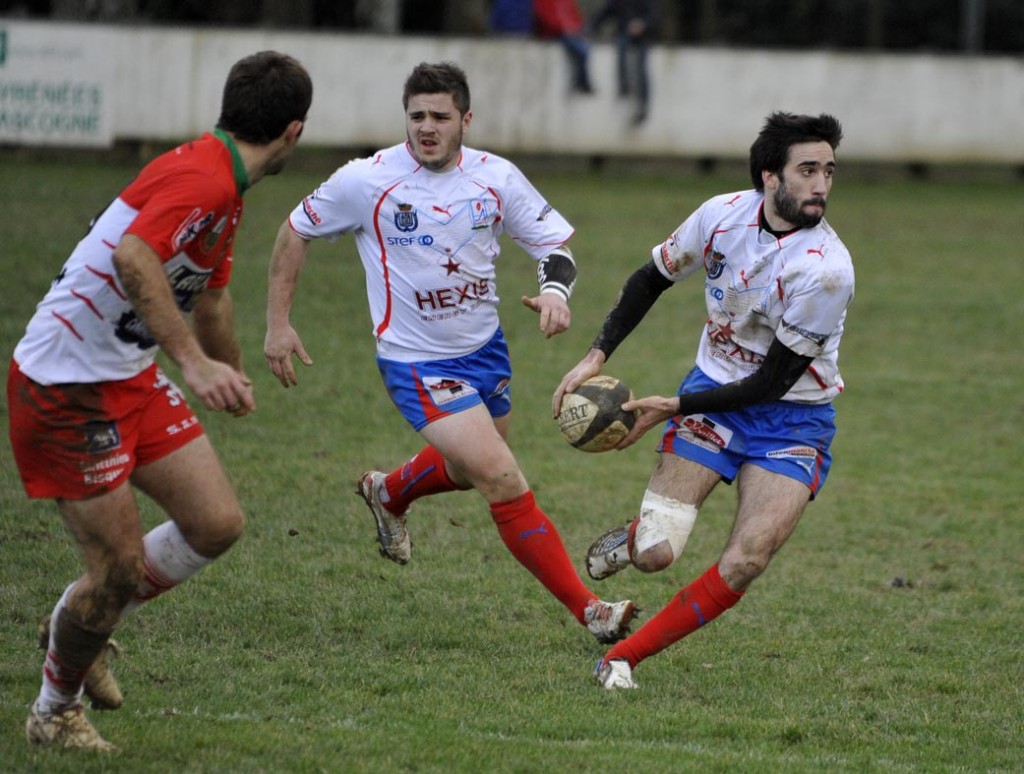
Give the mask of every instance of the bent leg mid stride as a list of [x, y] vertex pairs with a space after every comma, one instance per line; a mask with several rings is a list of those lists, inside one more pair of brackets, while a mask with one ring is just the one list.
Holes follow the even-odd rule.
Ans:
[[495, 503], [490, 506], [491, 514], [502, 541], [518, 562], [539, 580], [576, 618], [581, 624], [585, 624], [585, 611], [588, 605], [597, 598], [581, 581], [565, 549], [560, 534], [550, 518], [537, 506], [532, 492], [528, 491], [519, 497], [504, 503]]
[[667, 568], [681, 555], [697, 517], [700, 506], [721, 479], [721, 474], [695, 462], [662, 450], [641, 502], [640, 515], [625, 524], [610, 529], [597, 538], [587, 551], [586, 562], [588, 573], [596, 580], [607, 578], [631, 565], [646, 573], [658, 572]]
[[177, 586], [197, 573], [230, 548], [242, 533], [244, 520], [239, 503], [207, 437], [201, 436], [162, 459], [135, 469], [131, 481], [161, 506], [170, 518], [147, 533], [143, 540], [143, 576], [124, 612], [129, 614], [139, 606]]
[[502, 540], [512, 555], [544, 585], [582, 624], [586, 625], [587, 608], [598, 599], [583, 583], [566, 551], [560, 535], [552, 520], [538, 505], [504, 437], [508, 421], [493, 421], [483, 405], [431, 423], [420, 432], [447, 460], [455, 475], [473, 485], [488, 502], [491, 514]]
[[742, 467], [739, 476], [739, 504], [731, 536], [719, 562], [677, 594], [669, 604], [632, 636], [612, 648], [604, 660], [624, 659], [632, 667], [710, 622], [739, 602], [748, 586], [764, 571], [772, 557], [791, 535], [810, 498], [810, 490], [798, 481], [747, 463]]
[[751, 464], [744, 464], [737, 478], [738, 492], [738, 508], [732, 531], [719, 563], [722, 576], [731, 588], [742, 591], [764, 572], [775, 553], [785, 544], [794, 531], [810, 499], [811, 491], [802, 482]]
[[513, 454], [502, 435], [499, 422], [493, 419], [481, 403], [463, 411], [432, 422], [421, 429], [420, 434], [447, 462], [447, 474], [455, 484], [476, 488], [489, 504], [509, 501], [525, 493], [528, 485]]
[[57, 500], [58, 508], [69, 531], [78, 545], [85, 567], [85, 574], [66, 588], [50, 617], [42, 685], [35, 707], [43, 717], [80, 704], [87, 673], [105, 647], [120, 618], [121, 613], [142, 578], [142, 545], [138, 511], [130, 486], [126, 483], [110, 492], [84, 500]]
[[642, 501], [640, 517], [634, 521], [632, 531], [631, 561], [643, 572], [658, 572], [670, 566], [682, 553], [701, 507], [706, 498], [721, 480], [721, 474], [701, 464], [666, 451], [661, 451]]
[[744, 593], [730, 588], [721, 577], [717, 565], [713, 565], [698, 578], [675, 595], [667, 605], [635, 633], [612, 648], [604, 658], [605, 662], [620, 659], [628, 661], [631, 667], [635, 667], [641, 661], [657, 653], [715, 619], [740, 601]]
[[245, 520], [235, 492], [207, 436], [203, 435], [159, 460], [137, 468], [132, 475], [132, 483], [157, 503], [177, 526], [188, 547], [201, 557], [215, 559], [229, 549], [241, 536], [244, 530]]
[[461, 485], [449, 476], [445, 460], [440, 451], [429, 444], [405, 463], [386, 475], [380, 498], [382, 506], [395, 516], [403, 515], [415, 500], [425, 496], [447, 492], [468, 489], [468, 485]]

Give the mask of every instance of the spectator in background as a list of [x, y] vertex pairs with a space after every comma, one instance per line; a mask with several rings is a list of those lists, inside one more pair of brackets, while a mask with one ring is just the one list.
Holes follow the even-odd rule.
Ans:
[[402, 4], [397, 0], [357, 0], [356, 5], [357, 19], [363, 21], [370, 31], [381, 34], [392, 35], [400, 33], [403, 13]]
[[614, 20], [616, 25], [617, 73], [619, 97], [636, 96], [637, 105], [632, 122], [637, 126], [646, 120], [649, 109], [650, 84], [647, 68], [648, 47], [657, 28], [658, 18], [657, 0], [606, 0], [605, 5], [591, 20], [590, 31], [595, 32], [609, 20]]
[[493, 0], [489, 20], [491, 30], [502, 35], [522, 37], [530, 37], [533, 33], [533, 0]]
[[537, 36], [543, 39], [556, 39], [560, 41], [569, 57], [572, 70], [572, 92], [584, 94], [593, 94], [594, 90], [591, 84], [588, 65], [589, 51], [589, 44], [585, 37], [583, 16], [575, 0], [533, 0], [534, 29]]

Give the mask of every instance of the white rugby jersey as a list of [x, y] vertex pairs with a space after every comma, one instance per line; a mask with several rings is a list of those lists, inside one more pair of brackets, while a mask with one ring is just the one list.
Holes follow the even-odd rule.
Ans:
[[668, 279], [678, 282], [701, 268], [705, 269], [705, 295], [708, 315], [695, 362], [711, 378], [720, 383], [736, 382], [757, 370], [774, 337], [800, 355], [815, 357], [809, 368], [782, 400], [815, 404], [829, 402], [844, 389], [838, 366], [838, 350], [847, 310], [854, 294], [854, 270], [849, 252], [824, 219], [815, 228], [801, 229], [779, 239], [759, 227], [764, 195], [753, 189], [712, 198], [699, 207], [666, 241], [651, 251], [656, 265]]
[[496, 155], [463, 147], [457, 167], [438, 174], [419, 165], [405, 142], [343, 166], [298, 205], [289, 216], [290, 227], [303, 239], [326, 238], [332, 242], [345, 233], [353, 233], [365, 272], [367, 293], [378, 353], [385, 358], [406, 362], [464, 356], [476, 350], [491, 338], [499, 324], [495, 263], [499, 253], [499, 239], [504, 231], [537, 262], [570, 238], [574, 230], [511, 162]]

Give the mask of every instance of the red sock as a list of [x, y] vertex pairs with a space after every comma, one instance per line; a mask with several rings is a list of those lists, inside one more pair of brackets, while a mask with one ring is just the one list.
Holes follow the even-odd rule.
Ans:
[[666, 606], [631, 636], [615, 645], [605, 656], [605, 660], [626, 659], [632, 668], [644, 659], [657, 653], [711, 621], [739, 602], [744, 593], [732, 590], [721, 577], [717, 565], [713, 565], [701, 576], [679, 592]]
[[447, 475], [444, 458], [437, 449], [428, 445], [405, 464], [388, 474], [385, 480], [385, 486], [389, 499], [384, 505], [392, 514], [401, 514], [418, 498], [433, 494], [461, 489], [453, 483]]
[[510, 501], [490, 504], [491, 513], [503, 541], [515, 558], [527, 569], [566, 607], [572, 612], [580, 623], [584, 623], [584, 609], [596, 597], [582, 582], [565, 549], [559, 533], [549, 517], [537, 507], [533, 493], [529, 491]]

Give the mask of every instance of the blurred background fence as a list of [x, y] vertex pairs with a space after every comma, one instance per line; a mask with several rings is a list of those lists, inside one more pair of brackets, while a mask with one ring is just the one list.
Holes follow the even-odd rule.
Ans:
[[[893, 51], [970, 52], [1021, 54], [1024, 50], [1024, 3], [1015, 0], [767, 0], [655, 0], [659, 16], [658, 39], [666, 45], [723, 45], [740, 47]], [[529, 9], [530, 3], [495, 0], [216, 0], [6, 0], [0, 3], [0, 11], [14, 17], [71, 21], [101, 21], [121, 23], [250, 26], [273, 28], [365, 31], [386, 34], [431, 34], [479, 36], [494, 34], [491, 15], [498, 4]], [[602, 6], [605, 0], [578, 0], [579, 11], [589, 18]]]
[[[564, 155], [741, 160], [765, 115], [772, 110], [835, 113], [846, 127], [843, 159], [922, 166], [933, 164], [997, 164], [1024, 171], [1024, 4], [1018, 0], [916, 0], [912, 3], [889, 0], [695, 0], [659, 3], [657, 34], [649, 50], [650, 112], [643, 123], [634, 122], [616, 88], [616, 54], [612, 30], [585, 29], [594, 93], [582, 94], [572, 88], [569, 60], [556, 40], [497, 34], [489, 22], [492, 4], [483, 0], [355, 0], [329, 3], [322, 0], [222, 0], [216, 3], [187, 0], [29, 0], [7, 4], [0, 18], [0, 147], [110, 147], [117, 143], [174, 142], [210, 128], [216, 119], [224, 76], [234, 60], [257, 49], [274, 48], [292, 53], [312, 71], [316, 92], [304, 142], [310, 145], [372, 149], [402, 140], [401, 87], [408, 70], [419, 61], [455, 60], [464, 66], [471, 80], [474, 116], [468, 144], [498, 152]], [[580, 0], [581, 15], [593, 14], [602, 2]]]

